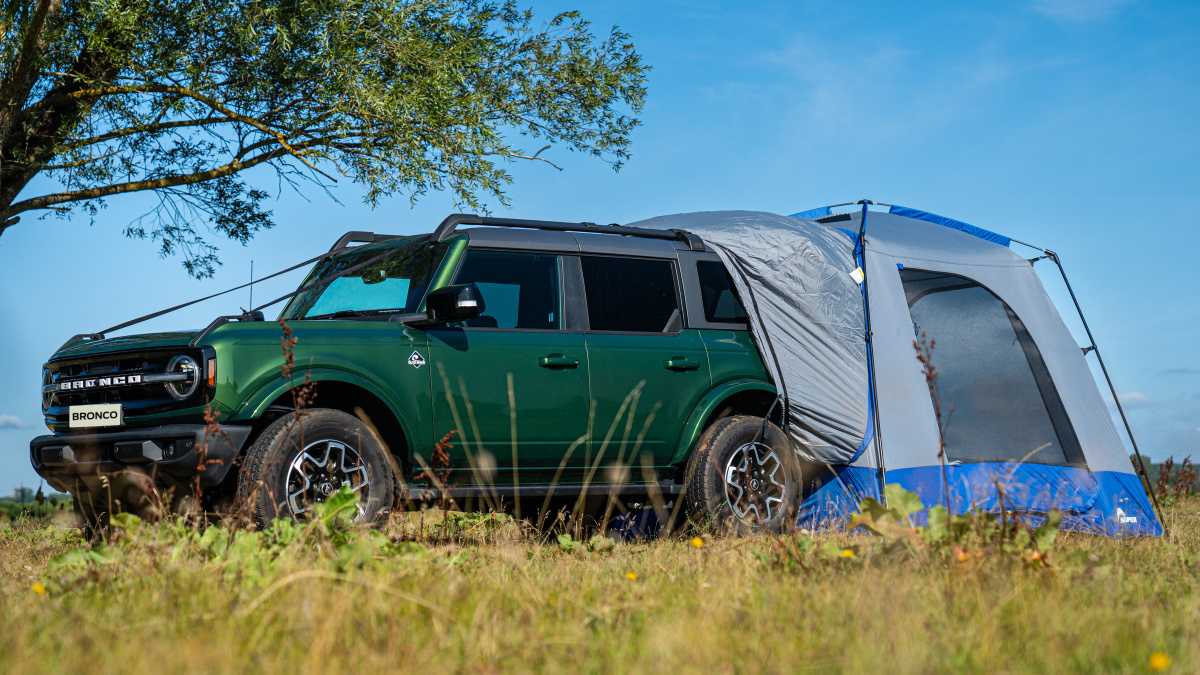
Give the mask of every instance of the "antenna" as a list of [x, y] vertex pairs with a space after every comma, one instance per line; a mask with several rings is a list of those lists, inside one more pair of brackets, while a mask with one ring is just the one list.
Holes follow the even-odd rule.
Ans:
[[253, 308], [253, 290], [254, 276], [253, 272], [254, 262], [255, 261], [251, 260], [250, 265], [250, 278], [249, 291], [250, 295], [249, 302], [249, 307]]

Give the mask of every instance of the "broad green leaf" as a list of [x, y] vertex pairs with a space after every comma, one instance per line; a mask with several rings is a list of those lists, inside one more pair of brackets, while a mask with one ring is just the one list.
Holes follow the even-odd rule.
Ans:
[[917, 494], [907, 490], [898, 484], [889, 484], [885, 486], [885, 495], [890, 509], [894, 509], [898, 511], [900, 516], [906, 518], [921, 511], [925, 508], [924, 505]]
[[1033, 539], [1036, 546], [1040, 551], [1049, 551], [1053, 544], [1057, 536], [1062, 518], [1062, 513], [1057, 510], [1053, 510], [1046, 516], [1046, 522], [1033, 532]]
[[118, 513], [111, 516], [110, 521], [113, 526], [121, 529], [129, 534], [133, 534], [142, 525], [142, 520], [136, 515], [129, 513]]
[[615, 541], [607, 537], [600, 535], [595, 535], [587, 542], [587, 548], [590, 552], [599, 553], [604, 553], [611, 552], [615, 546]]
[[940, 543], [948, 540], [952, 537], [951, 522], [951, 515], [942, 505], [936, 505], [928, 509], [928, 526], [922, 531], [922, 535], [926, 542], [931, 543]]
[[354, 491], [347, 485], [343, 485], [338, 491], [333, 494], [322, 504], [318, 504], [314, 510], [322, 521], [328, 523], [342, 517], [350, 518], [356, 510], [359, 499], [359, 493]]

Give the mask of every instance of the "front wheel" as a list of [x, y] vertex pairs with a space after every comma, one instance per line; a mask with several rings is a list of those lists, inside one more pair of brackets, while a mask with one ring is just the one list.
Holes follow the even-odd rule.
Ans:
[[783, 532], [796, 517], [801, 483], [799, 466], [782, 431], [772, 423], [761, 418], [741, 415], [721, 419], [706, 430], [697, 443], [686, 469], [688, 479], [686, 501], [689, 517], [696, 524], [710, 523], [720, 529], [740, 534], [758, 531]]
[[257, 526], [262, 527], [276, 517], [302, 518], [345, 485], [360, 496], [354, 521], [372, 523], [386, 519], [392, 504], [394, 477], [385, 451], [364, 423], [347, 413], [330, 409], [309, 409], [300, 415], [288, 414], [269, 425], [247, 451], [244, 470], [239, 480], [238, 501], [249, 506]]

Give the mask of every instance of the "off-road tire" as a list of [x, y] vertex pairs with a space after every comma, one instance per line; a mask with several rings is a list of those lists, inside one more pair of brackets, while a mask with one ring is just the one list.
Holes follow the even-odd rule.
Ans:
[[689, 520], [695, 528], [713, 527], [719, 533], [741, 535], [756, 532], [783, 532], [789, 530], [796, 517], [800, 491], [802, 484], [799, 463], [791, 451], [783, 432], [769, 421], [760, 442], [772, 451], [780, 462], [778, 477], [783, 485], [782, 502], [770, 509], [770, 519], [759, 519], [751, 512], [740, 518], [730, 503], [723, 474], [733, 455], [753, 441], [763, 428], [764, 420], [760, 417], [737, 415], [724, 418], [711, 425], [697, 441], [685, 470], [686, 485], [685, 504]]
[[299, 426], [294, 414], [289, 413], [270, 424], [258, 437], [247, 451], [238, 484], [237, 503], [249, 511], [256, 525], [261, 528], [277, 517], [296, 517], [286, 499], [288, 468], [301, 451], [301, 426], [305, 447], [323, 441], [334, 441], [346, 444], [355, 450], [365, 465], [368, 480], [367, 495], [359, 521], [368, 524], [385, 523], [392, 506], [395, 488], [395, 480], [389, 459], [375, 436], [363, 422], [353, 416], [338, 410], [316, 408], [303, 411]]

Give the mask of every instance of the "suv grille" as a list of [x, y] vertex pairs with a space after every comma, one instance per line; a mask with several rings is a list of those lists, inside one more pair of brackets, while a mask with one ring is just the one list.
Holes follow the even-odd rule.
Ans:
[[[49, 408], [45, 412], [46, 418], [57, 428], [60, 424], [65, 427], [68, 421], [68, 406], [113, 403], [123, 404], [126, 416], [153, 413], [197, 405], [197, 401], [179, 401], [169, 396], [162, 382], [150, 382], [142, 384], [58, 391], [54, 392]], [[86, 378], [105, 378], [135, 375], [155, 375], [164, 373], [171, 358], [179, 354], [189, 355], [199, 363], [204, 363], [204, 356], [199, 350], [183, 348], [97, 355], [48, 363], [45, 367], [50, 371], [53, 382], [74, 381]]]

